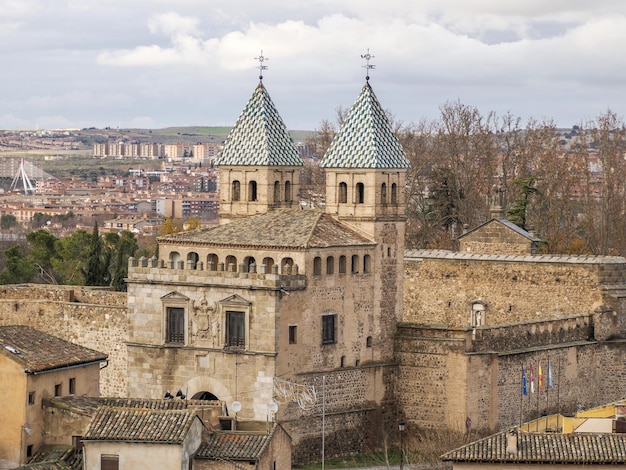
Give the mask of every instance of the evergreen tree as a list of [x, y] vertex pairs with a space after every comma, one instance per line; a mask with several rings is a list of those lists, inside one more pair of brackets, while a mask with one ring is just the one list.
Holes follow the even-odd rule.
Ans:
[[6, 266], [4, 271], [0, 275], [0, 284], [14, 284], [30, 282], [36, 274], [37, 269], [34, 263], [25, 255], [24, 250], [18, 245], [16, 245], [5, 251], [5, 262]]
[[85, 285], [90, 286], [104, 286], [109, 284], [110, 277], [108, 272], [108, 268], [110, 259], [110, 253], [104, 249], [104, 244], [102, 239], [99, 234], [97, 221], [94, 226], [89, 245], [87, 257], [87, 267], [85, 273]]
[[535, 185], [537, 178], [533, 176], [528, 178], [512, 180], [512, 183], [518, 187], [521, 193], [522, 197], [514, 201], [511, 207], [507, 212], [507, 219], [517, 225], [524, 230], [527, 230], [526, 226], [528, 205], [532, 196], [539, 192]]

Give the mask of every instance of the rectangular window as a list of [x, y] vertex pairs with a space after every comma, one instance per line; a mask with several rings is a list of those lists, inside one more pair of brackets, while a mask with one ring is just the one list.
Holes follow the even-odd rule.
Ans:
[[336, 315], [326, 315], [322, 316], [322, 344], [329, 344], [336, 343]]
[[184, 344], [184, 308], [172, 307], [167, 307], [167, 314], [166, 337], [166, 343], [171, 343]]
[[54, 396], [57, 397], [62, 395], [62, 384], [55, 384], [54, 389]]
[[101, 454], [101, 464], [100, 466], [101, 470], [119, 470], [119, 456], [110, 454]]
[[27, 458], [31, 458], [33, 455], [33, 445], [27, 445], [26, 452], [26, 456]]
[[70, 378], [69, 381], [69, 394], [71, 395], [73, 395], [77, 392], [75, 391], [76, 379], [74, 378]]
[[289, 328], [289, 344], [296, 344], [297, 342], [297, 326], [293, 325], [290, 325]]
[[28, 405], [34, 405], [35, 403], [35, 392], [29, 392], [28, 395]]
[[245, 348], [245, 312], [226, 311], [226, 347], [232, 347]]

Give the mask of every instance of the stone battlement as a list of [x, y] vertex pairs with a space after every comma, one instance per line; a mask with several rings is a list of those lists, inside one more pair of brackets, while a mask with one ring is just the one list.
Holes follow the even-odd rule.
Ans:
[[288, 274], [278, 274], [278, 266], [273, 266], [270, 273], [265, 265], [252, 265], [248, 268], [243, 264], [239, 265], [237, 270], [233, 263], [225, 267], [223, 262], [216, 266], [208, 265], [206, 270], [201, 261], [194, 266], [181, 261], [175, 264], [155, 257], [148, 259], [144, 257], [137, 259], [130, 257], [127, 282], [132, 283], [136, 281], [158, 283], [184, 283], [188, 285], [222, 285], [226, 284], [237, 287], [267, 289], [300, 290], [306, 288], [306, 276], [299, 273], [298, 266], [294, 265]]

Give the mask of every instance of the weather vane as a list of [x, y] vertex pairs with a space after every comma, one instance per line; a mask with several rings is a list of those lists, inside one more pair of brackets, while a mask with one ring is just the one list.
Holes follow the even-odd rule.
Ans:
[[267, 70], [269, 66], [263, 65], [264, 60], [265, 61], [270, 59], [263, 56], [263, 52], [261, 49], [261, 53], [260, 56], [254, 59], [259, 61], [259, 65], [260, 66], [256, 67], [259, 71], [259, 80], [262, 81], [263, 77], [263, 70]]
[[366, 69], [366, 81], [369, 81], [369, 70], [374, 69], [375, 69], [375, 65], [371, 64], [370, 65], [370, 60], [374, 58], [376, 56], [371, 55], [368, 48], [366, 54], [361, 54], [361, 58], [366, 60], [366, 65], [362, 66]]

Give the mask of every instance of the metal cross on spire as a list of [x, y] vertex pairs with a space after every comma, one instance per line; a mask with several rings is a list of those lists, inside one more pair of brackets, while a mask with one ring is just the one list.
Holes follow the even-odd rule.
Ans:
[[374, 58], [376, 56], [371, 55], [368, 48], [366, 54], [361, 54], [361, 58], [366, 60], [366, 65], [361, 66], [366, 69], [366, 81], [369, 81], [369, 70], [375, 69], [375, 65], [371, 64], [370, 65], [370, 60]]
[[265, 61], [270, 59], [263, 56], [263, 52], [261, 49], [261, 53], [260, 56], [254, 59], [259, 61], [259, 65], [260, 66], [256, 67], [259, 71], [259, 80], [262, 81], [263, 77], [263, 70], [267, 70], [269, 66], [263, 65], [264, 60]]

